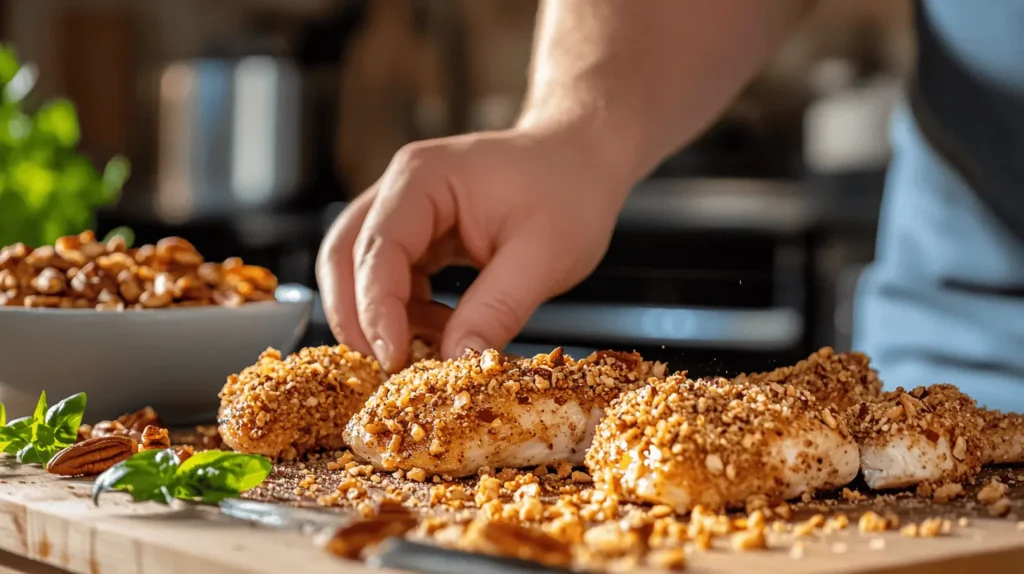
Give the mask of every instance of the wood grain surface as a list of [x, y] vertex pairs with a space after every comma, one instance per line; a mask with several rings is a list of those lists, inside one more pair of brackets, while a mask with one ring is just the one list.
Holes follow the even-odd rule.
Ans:
[[[11, 562], [11, 554], [72, 572], [93, 574], [236, 573], [355, 573], [378, 572], [359, 563], [337, 559], [319, 550], [308, 537], [297, 532], [257, 527], [222, 516], [213, 508], [174, 510], [154, 504], [136, 504], [116, 493], [104, 498], [98, 508], [90, 502], [90, 481], [61, 479], [42, 472], [38, 467], [17, 465], [5, 458], [0, 465], [0, 572], [53, 572], [53, 568], [33, 570]], [[1024, 530], [1018, 528], [1016, 519], [975, 518], [965, 527], [954, 526], [951, 534], [931, 539], [908, 539], [895, 532], [868, 535], [860, 534], [855, 526], [806, 541], [801, 560], [789, 556], [789, 544], [779, 544], [766, 551], [739, 553], [728, 550], [728, 539], [716, 540], [716, 551], [693, 554], [687, 571], [702, 573], [778, 572], [840, 574], [992, 573], [1024, 570]], [[963, 515], [984, 516], [984, 511], [966, 501], [947, 507], [950, 518]], [[938, 507], [909, 504], [904, 521], [936, 514]], [[833, 511], [844, 511], [855, 521], [858, 511], [854, 506], [838, 504]]]

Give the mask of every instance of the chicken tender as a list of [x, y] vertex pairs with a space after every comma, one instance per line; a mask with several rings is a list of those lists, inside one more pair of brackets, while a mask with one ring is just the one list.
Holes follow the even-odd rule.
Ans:
[[809, 392], [816, 398], [819, 404], [827, 405], [842, 411], [861, 402], [875, 400], [881, 396], [881, 383], [875, 371], [870, 368], [870, 359], [862, 353], [837, 353], [830, 347], [825, 347], [795, 365], [778, 368], [770, 372], [741, 375], [734, 380], [763, 384], [772, 382], [785, 385], [792, 385]]
[[978, 473], [988, 445], [981, 435], [982, 418], [974, 400], [962, 393], [954, 385], [941, 384], [905, 391], [902, 387], [885, 393], [879, 401], [863, 402], [849, 410], [847, 416], [852, 432], [860, 447], [860, 467], [867, 485], [874, 489], [889, 489], [902, 488], [925, 482], [959, 482], [975, 477]]
[[345, 446], [343, 434], [346, 423], [364, 404], [366, 400], [385, 378], [377, 361], [341, 345], [305, 348], [283, 360], [279, 351], [270, 349], [261, 354], [257, 362], [236, 375], [231, 375], [220, 393], [221, 404], [218, 419], [220, 435], [228, 446], [240, 452], [261, 454], [271, 458], [289, 460], [308, 452], [323, 449], [332, 450]]
[[1000, 411], [983, 409], [981, 413], [984, 424], [982, 435], [989, 443], [989, 447], [986, 451], [983, 464], [1015, 464], [1024, 463], [1024, 415], [1016, 413], [1004, 413]]
[[535, 466], [564, 460], [580, 463], [593, 438], [593, 430], [610, 401], [624, 391], [640, 385], [650, 376], [663, 376], [665, 366], [646, 362], [636, 353], [599, 352], [577, 362], [559, 349], [527, 359], [512, 359], [492, 350], [468, 352], [459, 360], [425, 360], [395, 375], [376, 391], [346, 428], [345, 437], [354, 454], [381, 470], [421, 470], [427, 474], [443, 474], [455, 477], [473, 474], [482, 467], [516, 467]]
[[630, 501], [668, 505], [681, 514], [701, 505], [715, 511], [740, 506], [753, 494], [782, 500], [819, 489], [835, 488], [851, 482], [858, 473], [858, 448], [842, 419], [832, 407], [820, 405], [810, 393], [792, 386], [731, 381], [723, 378], [690, 380], [682, 373], [626, 393], [615, 401], [599, 425], [593, 445], [586, 455], [586, 465], [600, 488], [605, 488]]

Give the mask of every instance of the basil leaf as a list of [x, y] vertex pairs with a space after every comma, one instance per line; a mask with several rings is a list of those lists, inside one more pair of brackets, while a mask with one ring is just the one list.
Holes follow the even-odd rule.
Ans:
[[81, 424], [86, 406], [86, 393], [79, 393], [66, 398], [49, 408], [45, 416], [44, 422], [53, 432], [55, 442], [64, 446], [68, 446], [76, 442], [78, 430]]
[[35, 424], [36, 425], [44, 420], [47, 406], [46, 396], [46, 392], [42, 391], [36, 405], [35, 410], [31, 418], [31, 422], [33, 426], [33, 437]]
[[63, 443], [57, 440], [54, 429], [45, 423], [41, 423], [36, 426], [36, 436], [32, 443], [35, 453], [35, 460], [21, 462], [37, 462], [44, 465], [58, 452], [73, 443], [73, 439], [70, 443]]
[[134, 470], [129, 468], [123, 462], [116, 464], [99, 475], [94, 482], [92, 492], [92, 498], [94, 505], [98, 505], [98, 500], [101, 494], [108, 491], [117, 489], [122, 483], [122, 479]]
[[209, 466], [215, 464], [220, 460], [237, 453], [214, 449], [197, 452], [181, 464], [178, 471], [182, 475], [195, 472], [195, 469]]
[[34, 444], [30, 443], [22, 447], [23, 448], [16, 453], [16, 458], [17, 462], [24, 464], [38, 463], [41, 462], [39, 455]]
[[169, 504], [174, 498], [173, 493], [178, 460], [172, 449], [164, 450], [149, 450], [141, 452], [107, 470], [96, 479], [93, 490], [93, 500], [96, 504], [101, 494], [111, 490], [120, 490], [129, 492], [134, 501], [153, 501]]
[[109, 469], [97, 478], [93, 492], [95, 502], [103, 492], [110, 490], [127, 490], [136, 501], [154, 501], [168, 504], [174, 499], [214, 503], [233, 497], [262, 483], [273, 467], [266, 457], [216, 450], [208, 450], [196, 454], [180, 464], [173, 449], [144, 451]]
[[179, 469], [178, 474], [186, 479], [182, 482], [205, 484], [212, 489], [228, 489], [239, 493], [249, 490], [262, 483], [269, 474], [272, 468], [270, 461], [263, 456], [216, 450], [209, 450], [195, 454], [184, 462]]
[[0, 451], [9, 454], [15, 454], [27, 444], [32, 441], [32, 435], [33, 429], [31, 417], [23, 417], [11, 421], [5, 426], [0, 428]]
[[31, 417], [23, 417], [21, 418], [12, 420], [9, 424], [0, 428], [0, 436], [8, 436], [13, 439], [16, 438], [21, 438], [31, 431]]
[[2, 427], [6, 425], [6, 412], [5, 407], [3, 403], [0, 403], [0, 427]]
[[227, 498], [231, 498], [260, 484], [270, 473], [272, 466], [269, 460], [261, 456], [214, 450], [209, 450], [194, 455], [183, 463], [178, 472], [179, 497], [185, 497], [207, 503], [216, 503]]

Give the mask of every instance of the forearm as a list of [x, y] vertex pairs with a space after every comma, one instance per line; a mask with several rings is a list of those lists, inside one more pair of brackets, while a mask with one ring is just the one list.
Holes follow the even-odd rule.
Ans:
[[567, 125], [579, 126], [602, 156], [601, 161], [617, 170], [617, 174], [630, 183], [642, 177], [672, 151], [694, 139], [714, 121], [773, 54], [778, 46], [812, 3], [805, 0], [544, 0], [538, 19], [530, 83], [519, 127], [542, 128]]

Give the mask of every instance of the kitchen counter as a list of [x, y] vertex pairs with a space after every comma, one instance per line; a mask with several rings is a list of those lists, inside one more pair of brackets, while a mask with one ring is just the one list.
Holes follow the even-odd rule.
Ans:
[[[0, 572], [68, 572], [96, 574], [213, 573], [279, 573], [293, 571], [300, 563], [302, 573], [361, 573], [377, 572], [359, 563], [337, 559], [316, 548], [308, 537], [293, 531], [260, 528], [222, 516], [213, 508], [174, 510], [150, 503], [132, 504], [126, 496], [106, 495], [98, 508], [89, 500], [90, 481], [60, 479], [31, 466], [18, 466], [3, 458], [0, 469]], [[973, 518], [967, 527], [954, 526], [950, 534], [935, 538], [904, 538], [896, 532], [862, 535], [854, 525], [843, 530], [806, 539], [803, 558], [790, 558], [786, 545], [759, 552], [734, 552], [721, 545], [711, 552], [691, 554], [688, 572], [705, 573], [777, 572], [835, 574], [877, 574], [948, 573], [972, 571], [1013, 572], [1024, 558], [1024, 532], [1008, 519]], [[910, 510], [908, 515], [964, 511], [970, 504], [963, 501], [951, 505]], [[864, 509], [837, 507], [854, 519]]]

